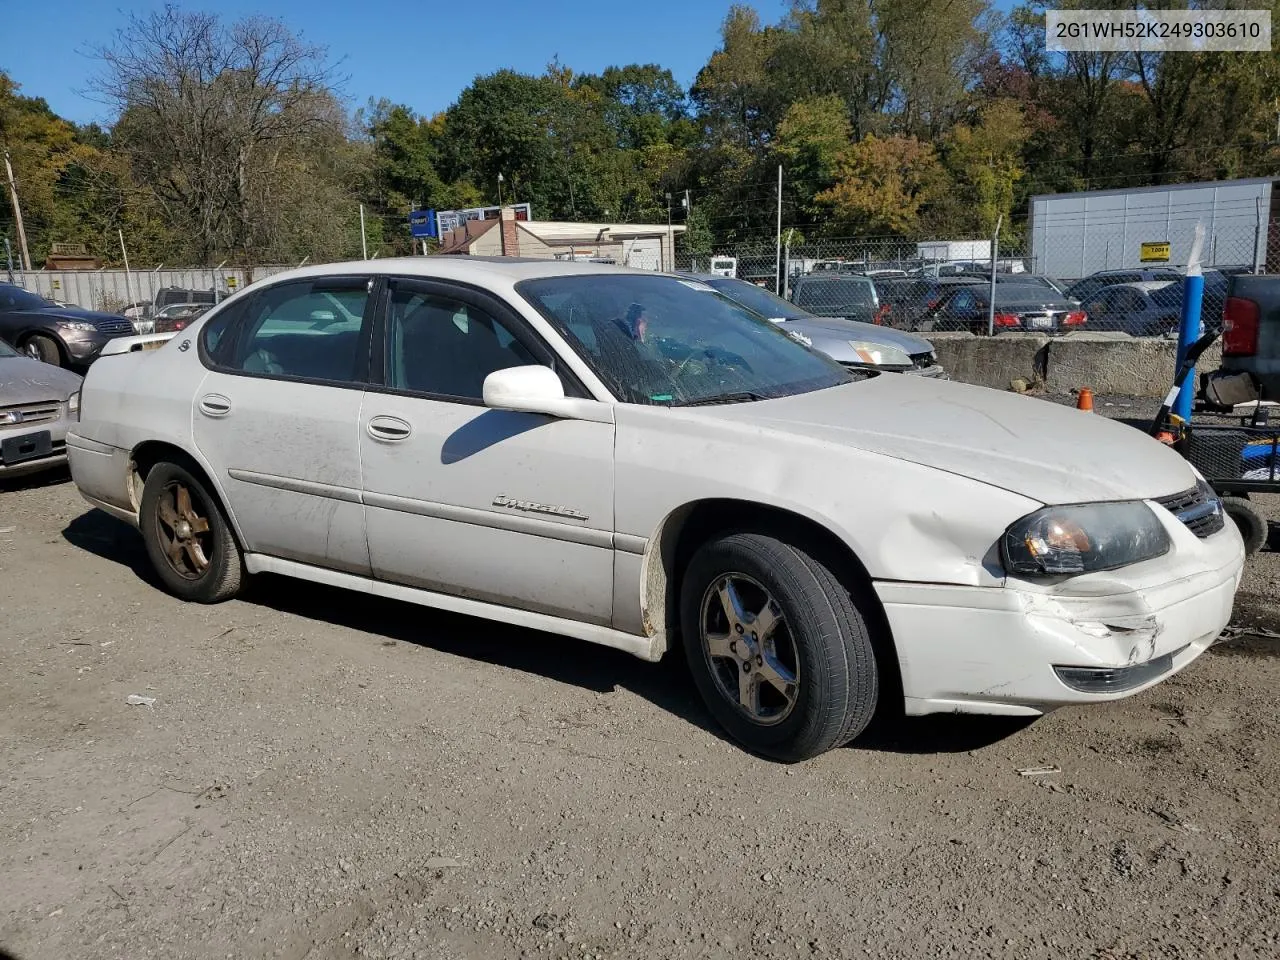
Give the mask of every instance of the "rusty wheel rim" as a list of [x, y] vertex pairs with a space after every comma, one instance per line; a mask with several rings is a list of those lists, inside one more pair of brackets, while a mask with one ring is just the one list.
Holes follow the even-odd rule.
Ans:
[[208, 518], [196, 506], [198, 499], [193, 499], [187, 485], [180, 481], [171, 481], [161, 490], [156, 507], [157, 530], [161, 549], [170, 567], [185, 580], [198, 580], [208, 571], [212, 553], [212, 538]]

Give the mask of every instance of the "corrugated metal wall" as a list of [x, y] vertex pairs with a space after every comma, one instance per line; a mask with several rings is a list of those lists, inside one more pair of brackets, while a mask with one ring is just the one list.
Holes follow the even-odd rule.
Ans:
[[[247, 282], [246, 270], [238, 269], [189, 268], [126, 272], [121, 269], [105, 269], [96, 271], [46, 270], [15, 274], [15, 279], [29, 291], [86, 308], [114, 312], [135, 301], [153, 301], [158, 290], [167, 287], [202, 290], [214, 289], [224, 296], [242, 288]], [[278, 265], [253, 267], [251, 271], [252, 279], [260, 279], [292, 268]]]

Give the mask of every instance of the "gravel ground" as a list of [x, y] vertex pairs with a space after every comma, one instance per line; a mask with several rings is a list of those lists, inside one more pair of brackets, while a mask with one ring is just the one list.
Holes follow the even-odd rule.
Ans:
[[[810, 763], [786, 767], [751, 757], [718, 735], [677, 662], [652, 665], [581, 643], [310, 585], [262, 577], [245, 599], [212, 608], [181, 604], [156, 590], [136, 533], [82, 503], [66, 479], [0, 489], [0, 941], [19, 958], [224, 958], [809, 957], [1274, 957], [1280, 954], [1280, 642], [1248, 634], [1220, 643], [1177, 678], [1117, 705], [1065, 710], [1028, 725], [955, 716], [895, 723]], [[1280, 630], [1280, 535], [1252, 561], [1236, 607], [1239, 622]], [[1060, 772], [1022, 777], [1018, 770], [1044, 765]], [[130, 694], [156, 698], [153, 705], [129, 705]]]

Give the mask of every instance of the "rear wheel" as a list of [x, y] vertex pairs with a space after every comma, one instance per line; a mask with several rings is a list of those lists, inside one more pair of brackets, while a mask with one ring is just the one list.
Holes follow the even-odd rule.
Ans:
[[1252, 501], [1243, 497], [1229, 496], [1223, 498], [1223, 506], [1226, 513], [1235, 523], [1241, 534], [1247, 554], [1252, 555], [1265, 545], [1269, 537], [1269, 521]]
[[681, 586], [681, 622], [685, 651], [694, 680], [713, 715], [733, 737], [753, 751], [785, 761], [802, 761], [854, 739], [872, 719], [878, 701], [879, 679], [867, 622], [852, 595], [823, 564], [796, 545], [755, 533], [732, 533], [705, 544], [691, 559]]
[[230, 599], [238, 592], [244, 573], [241, 552], [220, 506], [201, 481], [181, 465], [161, 461], [147, 475], [139, 512], [140, 525], [148, 555], [158, 575], [168, 590], [181, 599], [203, 603], [215, 603]]
[[56, 366], [62, 366], [62, 354], [57, 342], [51, 337], [41, 334], [34, 334], [24, 342], [24, 350], [29, 357]]

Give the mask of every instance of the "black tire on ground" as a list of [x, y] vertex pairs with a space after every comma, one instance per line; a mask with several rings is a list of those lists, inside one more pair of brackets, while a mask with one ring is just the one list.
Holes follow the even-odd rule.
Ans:
[[221, 506], [203, 482], [183, 466], [170, 462], [159, 462], [147, 474], [140, 506], [139, 523], [148, 555], [157, 574], [168, 591], [183, 600], [202, 603], [218, 603], [236, 596], [245, 575], [241, 551]]
[[[858, 609], [865, 600], [851, 594], [829, 569], [799, 546], [761, 534], [734, 532], [704, 544], [692, 557], [682, 581], [680, 610], [684, 649], [695, 683], [713, 715], [732, 737], [754, 752], [789, 762], [807, 759], [848, 742], [860, 734], [876, 712], [880, 683], [867, 617]], [[792, 695], [780, 695], [772, 681], [759, 680], [758, 704], [768, 695], [774, 702], [792, 700], [769, 722], [763, 722], [740, 705], [741, 693], [733, 697], [731, 684], [741, 682], [736, 670], [744, 664], [723, 656], [713, 659], [703, 627], [709, 616], [716, 621], [714, 634], [735, 637], [733, 622], [720, 618], [726, 608], [720, 589], [729, 575], [742, 587], [742, 610], [747, 612], [744, 640], [755, 635], [751, 628], [771, 607], [781, 618], [772, 644], [738, 649], [763, 649], [771, 664], [790, 665], [795, 683], [785, 685]], [[750, 674], [753, 659], [745, 655]]]
[[62, 366], [62, 353], [57, 342], [51, 337], [41, 334], [33, 334], [24, 343], [25, 352], [34, 359], [57, 366]]
[[1236, 496], [1223, 497], [1223, 505], [1227, 514], [1236, 524], [1244, 541], [1246, 554], [1251, 555], [1255, 553], [1269, 540], [1269, 522], [1251, 500]]

